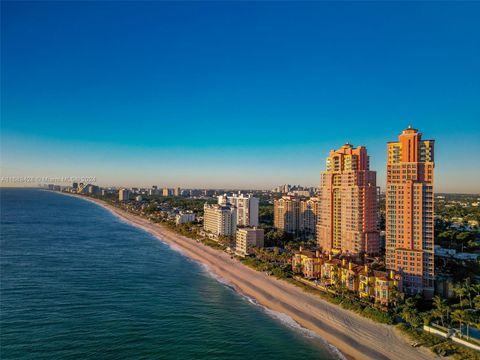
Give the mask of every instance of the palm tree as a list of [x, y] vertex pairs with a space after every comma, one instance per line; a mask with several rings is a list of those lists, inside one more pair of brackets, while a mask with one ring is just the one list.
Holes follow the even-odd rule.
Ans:
[[474, 304], [474, 308], [476, 311], [480, 311], [480, 295], [476, 295], [474, 299], [473, 300]]
[[417, 309], [417, 302], [415, 298], [411, 297], [407, 298], [403, 306], [402, 313], [402, 318], [409, 323], [412, 327], [417, 328], [420, 324], [421, 320]]
[[450, 308], [446, 300], [437, 295], [433, 298], [433, 302], [434, 310], [432, 311], [432, 315], [437, 318], [440, 318], [441, 323], [444, 328], [445, 326], [445, 320], [448, 321], [450, 310]]
[[463, 296], [464, 298], [467, 294], [467, 292], [464, 286], [457, 286], [459, 287], [455, 287], [454, 290], [455, 295], [459, 298], [460, 302], [460, 306], [462, 310], [463, 308]]
[[473, 308], [472, 298], [472, 294], [475, 290], [475, 285], [473, 285], [468, 282], [466, 282], [465, 287], [469, 301], [469, 307], [472, 308]]
[[452, 311], [452, 319], [460, 324], [460, 332], [461, 334], [462, 325], [465, 321], [467, 316], [466, 315], [465, 311], [460, 309], [459, 309]]

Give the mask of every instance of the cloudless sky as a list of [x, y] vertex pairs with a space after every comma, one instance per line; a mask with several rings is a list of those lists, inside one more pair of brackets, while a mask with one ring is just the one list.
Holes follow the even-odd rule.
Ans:
[[410, 124], [420, 130], [425, 138], [436, 140], [436, 191], [480, 193], [480, 2], [305, 2], [69, 2], [2, 2], [1, 27], [1, 176], [96, 176], [99, 185], [264, 188], [288, 182], [316, 186], [328, 152], [346, 142], [367, 146], [379, 185], [385, 186], [386, 141], [395, 140], [400, 132]]

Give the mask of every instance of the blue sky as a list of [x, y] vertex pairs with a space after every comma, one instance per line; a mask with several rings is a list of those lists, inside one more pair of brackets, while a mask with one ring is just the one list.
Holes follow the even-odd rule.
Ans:
[[459, 192], [480, 192], [480, 15], [480, 3], [468, 2], [348, 3], [198, 2], [2, 2], [1, 83], [1, 176], [96, 176], [100, 185], [148, 185], [194, 187], [268, 188], [283, 183], [317, 184], [329, 150], [348, 142], [367, 146], [371, 157], [371, 167], [378, 172], [378, 184], [384, 186], [386, 142], [393, 140], [409, 123], [436, 142], [436, 182], [438, 191]]

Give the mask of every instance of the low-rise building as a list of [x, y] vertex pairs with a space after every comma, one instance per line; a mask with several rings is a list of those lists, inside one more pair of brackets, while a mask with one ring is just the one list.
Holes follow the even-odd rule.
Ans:
[[264, 229], [258, 229], [255, 227], [244, 227], [237, 229], [236, 234], [235, 251], [236, 255], [243, 257], [249, 255], [250, 249], [253, 247], [264, 247]]
[[367, 265], [359, 265], [345, 259], [333, 258], [331, 254], [326, 256], [317, 251], [305, 251], [301, 249], [293, 255], [292, 261], [292, 270], [297, 273], [302, 273], [305, 278], [310, 279], [318, 279], [321, 286], [335, 288], [341, 287], [356, 294], [359, 298], [369, 299], [383, 305], [388, 305], [398, 296], [398, 292], [401, 287], [401, 275], [393, 271], [378, 271], [370, 269]]
[[299, 252], [295, 253], [292, 259], [292, 269], [296, 272], [303, 273], [303, 276], [308, 279], [316, 279], [321, 277], [321, 267], [323, 263], [323, 258], [319, 251], [314, 252], [312, 251], [304, 250], [300, 247]]
[[359, 274], [363, 268], [363, 266], [354, 264], [350, 261], [347, 263], [346, 259], [342, 259], [342, 264], [340, 270], [340, 284], [345, 288], [350, 291], [354, 292], [358, 292], [359, 288]]
[[195, 221], [195, 214], [192, 212], [182, 212], [178, 214], [177, 213], [175, 220], [176, 218], [176, 224], [178, 225], [187, 223]]

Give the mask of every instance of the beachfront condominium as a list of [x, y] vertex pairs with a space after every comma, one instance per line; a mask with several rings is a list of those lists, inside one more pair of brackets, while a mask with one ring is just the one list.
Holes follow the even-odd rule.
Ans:
[[130, 194], [130, 193], [128, 189], [120, 189], [118, 194], [119, 200], [120, 201], [125, 201], [129, 200]]
[[320, 209], [320, 203], [319, 198], [315, 197], [311, 197], [311, 198], [301, 201], [300, 204], [301, 227], [305, 234], [314, 236], [316, 233], [316, 229], [318, 220], [318, 216]]
[[274, 200], [274, 227], [287, 233], [295, 234], [305, 236], [315, 236], [316, 226], [318, 217], [319, 205], [319, 199], [314, 197], [303, 199], [299, 197], [291, 195], [286, 195]]
[[239, 193], [239, 194], [228, 195], [226, 194], [218, 196], [218, 204], [223, 205], [227, 205], [229, 204], [235, 207], [237, 211], [237, 224], [240, 226], [258, 226], [259, 222], [259, 198], [254, 197], [250, 194], [247, 195]]
[[326, 161], [326, 171], [321, 172], [319, 195], [320, 199], [320, 212], [317, 233], [317, 240], [320, 247], [326, 252], [331, 253], [341, 252], [355, 255], [360, 253], [375, 254], [380, 253], [380, 238], [378, 229], [376, 172], [369, 169], [369, 158], [366, 147], [361, 146], [354, 148], [351, 144], [346, 144], [339, 149], [331, 151]]
[[232, 206], [227, 205], [225, 206], [217, 204], [204, 204], [204, 230], [207, 231], [216, 236], [234, 236], [235, 234], [237, 223], [236, 208]]
[[386, 198], [386, 268], [399, 271], [403, 279], [403, 291], [409, 294], [423, 293], [427, 298], [433, 296], [434, 286], [434, 198], [433, 194], [434, 176], [434, 140], [422, 140], [419, 131], [408, 126], [399, 136], [398, 141], [388, 143]]
[[301, 208], [301, 201], [298, 197], [294, 196], [283, 196], [280, 198], [274, 200], [274, 227], [287, 233], [297, 233], [301, 231], [301, 220], [300, 216]]
[[236, 255], [243, 257], [247, 256], [250, 252], [252, 247], [264, 247], [264, 229], [258, 229], [255, 227], [244, 227], [242, 228], [238, 228], [236, 232], [235, 251]]

